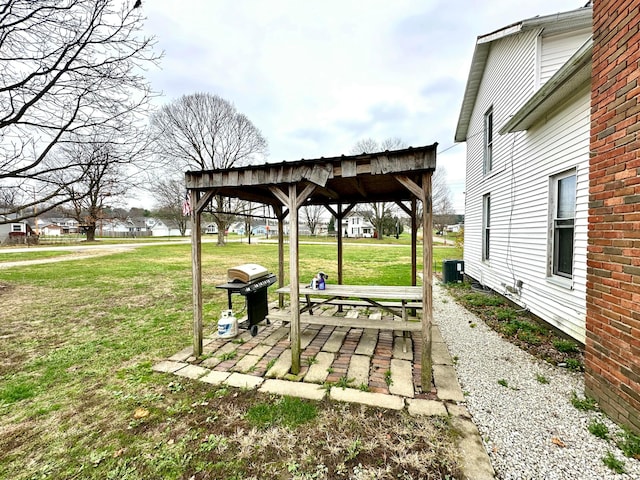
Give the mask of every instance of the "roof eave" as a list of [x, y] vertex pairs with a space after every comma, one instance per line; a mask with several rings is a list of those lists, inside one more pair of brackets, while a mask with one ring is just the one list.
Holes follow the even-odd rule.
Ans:
[[593, 44], [591, 36], [582, 46], [500, 129], [498, 133], [502, 135], [509, 133], [526, 130], [547, 113], [561, 100], [567, 97], [575, 88], [591, 78], [591, 57], [593, 49]]
[[477, 97], [485, 67], [491, 43], [499, 39], [527, 30], [538, 28], [544, 29], [546, 34], [555, 33], [590, 26], [592, 21], [592, 7], [584, 7], [576, 10], [527, 19], [510, 25], [498, 30], [478, 37], [476, 44], [458, 121], [454, 138], [456, 142], [466, 142], [470, 120]]

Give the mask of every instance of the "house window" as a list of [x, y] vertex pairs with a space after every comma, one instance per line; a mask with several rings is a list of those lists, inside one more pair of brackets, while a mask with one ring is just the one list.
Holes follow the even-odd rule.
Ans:
[[486, 174], [490, 173], [492, 170], [492, 161], [493, 139], [493, 106], [484, 114], [484, 148], [483, 169], [483, 173]]
[[16, 233], [17, 232], [22, 232], [22, 229], [21, 224], [12, 224], [12, 232]]
[[574, 232], [576, 201], [576, 172], [572, 170], [551, 178], [552, 194], [552, 216], [551, 220], [552, 226], [552, 274], [567, 278], [572, 278], [574, 243]]
[[491, 199], [490, 194], [483, 195], [483, 226], [482, 249], [482, 260], [485, 261], [489, 260], [490, 256], [490, 225]]

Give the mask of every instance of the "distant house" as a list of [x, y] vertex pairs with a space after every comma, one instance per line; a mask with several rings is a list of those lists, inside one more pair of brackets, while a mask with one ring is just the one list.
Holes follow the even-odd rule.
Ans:
[[482, 284], [507, 296], [515, 302], [579, 341], [585, 341], [590, 122], [592, 30], [592, 8], [588, 6], [572, 11], [527, 19], [479, 37], [476, 44], [455, 136], [455, 141], [467, 143], [465, 228], [464, 251], [465, 273]]
[[[174, 237], [178, 236], [182, 236], [180, 229], [176, 222], [169, 220], [164, 220], [155, 218], [151, 218], [146, 220], [145, 224], [147, 229], [151, 232], [151, 236]], [[191, 230], [188, 226], [183, 236], [187, 236], [191, 234]]]
[[45, 222], [39, 222], [39, 227], [42, 234], [48, 236], [61, 236], [63, 232], [63, 228], [56, 224]]
[[7, 215], [0, 215], [0, 217], [3, 221], [7, 221], [9, 222], [0, 224], [0, 244], [20, 244], [33, 243], [33, 239], [37, 241], [37, 236], [26, 220], [12, 220], [14, 217]]
[[344, 237], [355, 238], [373, 238], [375, 229], [373, 225], [363, 216], [357, 213], [351, 213], [343, 218], [342, 223], [342, 232]]
[[72, 218], [68, 217], [58, 217], [54, 218], [50, 218], [47, 220], [50, 224], [57, 225], [61, 227], [62, 234], [74, 234], [81, 233], [80, 231], [81, 229], [78, 221]]

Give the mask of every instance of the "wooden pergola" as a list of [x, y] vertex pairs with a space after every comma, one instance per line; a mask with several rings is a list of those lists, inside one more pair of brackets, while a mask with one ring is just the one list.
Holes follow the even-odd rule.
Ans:
[[[201, 215], [215, 196], [230, 197], [271, 206], [278, 220], [279, 286], [284, 286], [284, 220], [289, 214], [289, 285], [300, 284], [299, 270], [298, 215], [299, 208], [306, 205], [323, 205], [337, 220], [338, 285], [343, 283], [343, 263], [342, 220], [359, 203], [394, 202], [411, 217], [412, 260], [411, 285], [417, 285], [417, 238], [418, 224], [417, 201], [422, 202], [423, 254], [423, 307], [421, 331], [423, 337], [421, 354], [422, 374], [421, 383], [424, 391], [431, 387], [432, 261], [432, 203], [431, 179], [436, 166], [436, 144], [428, 146], [376, 153], [257, 165], [225, 169], [185, 172], [186, 184], [192, 208], [192, 261], [194, 325], [193, 351], [196, 356], [202, 355], [203, 338], [201, 252]], [[297, 289], [291, 289], [291, 328], [292, 373], [297, 374], [300, 369], [300, 299]]]

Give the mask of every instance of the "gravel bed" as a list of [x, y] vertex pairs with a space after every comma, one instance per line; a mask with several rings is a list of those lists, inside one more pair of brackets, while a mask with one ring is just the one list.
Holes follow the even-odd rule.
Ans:
[[[640, 479], [640, 461], [624, 456], [615, 444], [615, 440], [603, 440], [590, 433], [586, 426], [596, 417], [609, 427], [609, 437], [615, 439], [620, 429], [604, 415], [598, 412], [577, 410], [570, 401], [573, 392], [583, 399], [584, 385], [583, 374], [553, 366], [528, 354], [504, 339], [477, 317], [455, 302], [440, 285], [434, 283], [433, 294], [434, 322], [438, 324], [451, 355], [455, 358], [459, 382], [466, 397], [466, 404], [480, 432], [498, 479], [590, 480], [615, 479]], [[603, 463], [602, 459], [608, 451], [624, 463], [625, 474], [616, 474]], [[550, 381], [546, 385], [537, 380], [539, 374]]]

